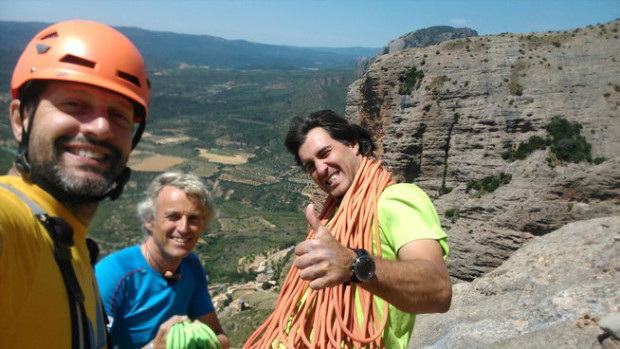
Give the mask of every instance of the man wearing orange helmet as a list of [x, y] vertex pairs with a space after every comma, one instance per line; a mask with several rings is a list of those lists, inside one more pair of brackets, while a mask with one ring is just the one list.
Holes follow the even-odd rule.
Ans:
[[134, 45], [121, 33], [103, 24], [87, 21], [67, 21], [55, 24], [38, 33], [26, 47], [15, 67], [11, 84], [12, 101], [9, 110], [12, 129], [19, 146], [14, 165], [6, 176], [0, 176], [0, 303], [0, 348], [103, 348], [107, 346], [105, 323], [93, 270], [86, 236], [89, 225], [100, 201], [108, 197], [114, 201], [121, 193], [131, 173], [126, 164], [131, 151], [139, 142], [148, 115], [149, 85], [144, 59]]

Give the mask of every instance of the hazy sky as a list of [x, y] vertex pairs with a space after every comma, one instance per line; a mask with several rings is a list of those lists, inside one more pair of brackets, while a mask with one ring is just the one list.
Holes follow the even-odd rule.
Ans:
[[375, 48], [385, 46], [389, 41], [409, 32], [435, 25], [448, 25], [456, 27], [470, 27], [482, 35], [506, 32], [519, 33], [563, 30], [605, 23], [620, 17], [620, 0], [408, 0], [201, 0], [89, 0], [75, 1], [63, 0], [0, 0], [0, 20], [52, 22], [69, 19], [89, 19], [115, 26], [131, 26], [151, 30], [191, 34], [204, 34], [230, 39], [239, 39], [268, 44], [321, 47], [347, 47], [358, 46]]

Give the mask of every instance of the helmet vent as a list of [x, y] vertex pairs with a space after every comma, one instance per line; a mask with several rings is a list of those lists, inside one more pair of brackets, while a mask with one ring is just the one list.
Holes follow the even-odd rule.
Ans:
[[140, 83], [138, 78], [135, 76], [121, 71], [117, 71], [117, 76], [120, 78], [130, 82], [138, 87], [140, 87]]
[[48, 51], [48, 50], [52, 47], [47, 45], [41, 44], [37, 44], [36, 46], [37, 52], [38, 54], [42, 54]]
[[52, 38], [58, 37], [58, 33], [57, 32], [53, 32], [49, 34], [48, 34], [41, 38], [41, 40], [46, 40]]
[[96, 64], [94, 62], [72, 55], [65, 55], [60, 61], [62, 62], [74, 64], [84, 66], [90, 68], [94, 68]]

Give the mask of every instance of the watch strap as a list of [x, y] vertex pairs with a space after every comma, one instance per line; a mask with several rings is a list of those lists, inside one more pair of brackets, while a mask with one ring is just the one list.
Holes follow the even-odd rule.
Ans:
[[357, 278], [355, 271], [355, 266], [361, 256], [368, 255], [370, 254], [364, 249], [352, 249], [353, 251], [357, 253], [356, 259], [354, 261], [351, 269], [352, 275], [349, 281], [345, 282], [345, 285], [348, 285], [352, 283], [359, 283], [362, 281]]

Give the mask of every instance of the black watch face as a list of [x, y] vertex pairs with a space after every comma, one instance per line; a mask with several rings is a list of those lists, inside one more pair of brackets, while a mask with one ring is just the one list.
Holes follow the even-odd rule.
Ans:
[[358, 280], [363, 281], [367, 281], [371, 279], [374, 275], [375, 265], [370, 256], [365, 255], [359, 257], [357, 262], [355, 266], [355, 274]]

